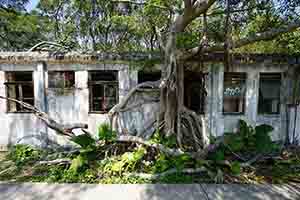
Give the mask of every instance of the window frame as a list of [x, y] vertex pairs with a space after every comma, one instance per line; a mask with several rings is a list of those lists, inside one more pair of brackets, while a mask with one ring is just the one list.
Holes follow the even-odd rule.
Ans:
[[[257, 112], [258, 115], [263, 116], [279, 116], [281, 113], [281, 90], [283, 77], [282, 72], [260, 72], [259, 74], [259, 78], [258, 95]], [[261, 82], [262, 74], [265, 75], [280, 75], [280, 83], [279, 92], [279, 96], [277, 100], [279, 100], [278, 105], [278, 112], [270, 113], [260, 112], [260, 97], [259, 93], [260, 95]]]
[[[208, 75], [210, 74], [206, 72], [201, 72], [185, 70], [184, 75], [184, 106], [185, 106], [199, 115], [205, 115], [206, 113], [207, 95], [207, 91], [204, 89], [203, 91], [202, 89], [205, 88]], [[191, 92], [191, 88], [192, 88], [194, 84], [195, 84], [200, 87], [198, 93], [199, 91], [199, 109], [197, 110], [192, 109], [191, 107], [193, 98], [190, 92]]]
[[[9, 96], [9, 88], [8, 90], [9, 85], [12, 85], [17, 87], [19, 92], [19, 96], [22, 96], [18, 98], [16, 98], [16, 100], [24, 102], [23, 100], [24, 98], [22, 86], [24, 85], [28, 85], [32, 86], [33, 92], [33, 98], [25, 97], [25, 99], [30, 99], [33, 101], [33, 105], [31, 106], [35, 106], [35, 100], [34, 81], [34, 76], [33, 71], [27, 71], [24, 73], [31, 73], [32, 79], [32, 81], [8, 81], [7, 74], [10, 73], [22, 73], [22, 71], [8, 71], [6, 72], [5, 73], [5, 83], [4, 81], [5, 89], [5, 93], [7, 98], [12, 98], [10, 97]], [[20, 110], [17, 109], [16, 111], [10, 111], [10, 107], [9, 106], [10, 102], [8, 99], [6, 102], [6, 113], [19, 114], [26, 114], [26, 113], [30, 114], [34, 112], [30, 110], [24, 110], [23, 105], [19, 104], [20, 108]], [[16, 105], [18, 104], [17, 102]]]
[[[75, 71], [69, 70], [65, 70], [67, 71], [48, 71], [48, 89], [60, 89], [67, 90], [74, 89], [75, 87], [75, 81], [76, 83], [75, 76]], [[63, 84], [63, 87], [54, 87], [50, 86], [49, 77], [51, 73], [61, 73], [65, 74], [62, 76], [64, 77], [63, 82], [64, 80]], [[67, 87], [66, 86], [66, 74], [64, 73], [73, 73], [73, 80], [74, 78], [72, 85]]]
[[[103, 87], [103, 93], [104, 93], [102, 98], [105, 98], [105, 87], [108, 85], [112, 85], [116, 87], [116, 104], [118, 103], [119, 99], [119, 77], [118, 70], [91, 70], [93, 71], [88, 71], [88, 81], [89, 99], [89, 113], [92, 114], [105, 114], [109, 112], [109, 110], [104, 111], [106, 110], [97, 111], [93, 110], [94, 99], [93, 90], [93, 86], [98, 85], [102, 85]], [[91, 80], [91, 74], [97, 72], [106, 72], [104, 73], [110, 72], [115, 73], [116, 79], [115, 81], [103, 81], [96, 80], [98, 81]]]
[[[246, 102], [247, 86], [247, 82], [248, 76], [247, 72], [224, 72], [223, 79], [223, 89], [222, 94], [223, 92], [222, 107], [222, 111], [223, 115], [245, 115], [246, 111]], [[243, 82], [245, 86], [245, 90], [243, 95], [242, 98], [241, 97], [243, 103], [242, 112], [226, 112], [224, 111], [224, 107], [225, 95], [224, 97], [225, 84], [226, 78], [225, 80], [226, 75], [230, 75], [231, 80], [233, 76], [236, 75], [241, 75], [240, 78]], [[237, 97], [236, 99], [238, 99]]]

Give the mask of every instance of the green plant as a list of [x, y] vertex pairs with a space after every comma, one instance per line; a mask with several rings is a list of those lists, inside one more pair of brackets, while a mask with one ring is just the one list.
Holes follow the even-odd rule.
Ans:
[[32, 147], [33, 146], [28, 145], [18, 144], [14, 146], [13, 146], [8, 155], [8, 158], [12, 160], [17, 164], [15, 165], [22, 165], [27, 163], [27, 162], [39, 160], [38, 159], [41, 157], [42, 151]]
[[117, 136], [116, 132], [112, 130], [111, 126], [107, 123], [105, 123], [101, 124], [98, 128], [98, 136], [99, 140], [112, 141], [114, 141], [115, 140]]
[[175, 135], [170, 135], [172, 136], [167, 137], [157, 131], [158, 132], [155, 132], [150, 141], [150, 142], [158, 144], [162, 144], [167, 147], [171, 148], [175, 148], [177, 145], [177, 141]]
[[96, 141], [91, 135], [87, 134], [83, 134], [76, 136], [71, 140], [74, 142], [79, 145], [83, 148], [95, 147], [94, 146], [96, 145]]
[[241, 120], [239, 122], [239, 132], [237, 133], [226, 133], [224, 137], [224, 144], [228, 151], [239, 152], [248, 152], [267, 153], [271, 151], [275, 148], [275, 146], [272, 141], [270, 136], [269, 133], [273, 131], [273, 127], [270, 126], [265, 124], [254, 127], [248, 125], [245, 121]]
[[119, 175], [123, 173], [124, 172], [132, 171], [136, 169], [138, 162], [139, 164], [142, 160], [147, 151], [146, 150], [144, 147], [138, 147], [135, 151], [131, 152], [127, 152], [120, 156], [109, 158], [107, 158], [101, 161], [100, 165], [101, 165], [104, 172], [109, 174], [116, 175], [116, 174]]

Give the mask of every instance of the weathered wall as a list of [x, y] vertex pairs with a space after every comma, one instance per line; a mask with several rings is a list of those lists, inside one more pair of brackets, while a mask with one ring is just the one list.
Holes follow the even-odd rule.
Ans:
[[[50, 62], [46, 64], [37, 60], [33, 62], [27, 59], [28, 62], [20, 63], [19, 62], [13, 63], [0, 62], [0, 95], [5, 96], [5, 71], [34, 71], [34, 79], [35, 105], [41, 109], [47, 112], [54, 118], [63, 123], [76, 123], [74, 122], [88, 123], [89, 131], [96, 134], [98, 125], [109, 120], [106, 114], [93, 114], [89, 113], [88, 70], [119, 70], [119, 99], [124, 98], [128, 91], [137, 84], [137, 71], [131, 70], [128, 64], [106, 63], [70, 62]], [[206, 84], [208, 95], [207, 94], [205, 114], [206, 124], [209, 131], [212, 135], [219, 136], [226, 132], [231, 132], [236, 130], [237, 124], [239, 119], [243, 119], [253, 125], [257, 125], [265, 123], [272, 125], [275, 129], [271, 136], [275, 140], [284, 139], [287, 127], [286, 122], [285, 107], [281, 106], [281, 115], [258, 115], [257, 111], [258, 101], [259, 72], [284, 72], [287, 68], [288, 64], [277, 64], [265, 62], [258, 62], [250, 64], [237, 64], [231, 69], [236, 72], [247, 72], [247, 78], [246, 109], [244, 115], [224, 115], [222, 111], [223, 103], [223, 78], [224, 70], [223, 66], [217, 63], [212, 63], [205, 69], [208, 73]], [[0, 99], [0, 120], [1, 126], [0, 143], [0, 147], [9, 144], [22, 143], [28, 143], [43, 146], [51, 144], [66, 144], [66, 140], [62, 137], [58, 136], [32, 114], [10, 113], [6, 113], [6, 102]], [[137, 135], [146, 136], [149, 125], [144, 123], [146, 118], [155, 119], [158, 109], [158, 104], [149, 104], [142, 107], [138, 107], [131, 112], [125, 112], [122, 119], [120, 121], [129, 132]], [[48, 88], [48, 71], [63, 71], [66, 70], [75, 70], [75, 88], [64, 93], [63, 95], [53, 89]], [[296, 129], [296, 133], [300, 135], [300, 107], [298, 110], [299, 115]], [[282, 80], [282, 94], [286, 91], [285, 79]], [[292, 121], [288, 126], [290, 130], [294, 129]], [[291, 113], [291, 119], [293, 119], [293, 110]]]
[[[223, 65], [212, 65], [211, 69], [210, 78], [211, 81], [208, 82], [208, 87], [210, 90], [208, 99], [210, 103], [208, 103], [209, 112], [206, 112], [210, 115], [208, 118], [208, 122], [212, 128], [210, 129], [212, 134], [216, 136], [220, 136], [225, 132], [232, 132], [236, 131], [239, 119], [243, 119], [253, 126], [263, 124], [268, 124], [274, 127], [274, 130], [271, 135], [273, 140], [281, 140], [285, 138], [286, 128], [286, 122], [285, 107], [281, 104], [280, 114], [276, 115], [261, 115], [257, 113], [258, 103], [259, 77], [259, 73], [266, 72], [270, 72], [274, 73], [279, 72], [283, 72], [288, 69], [286, 65], [275, 65], [267, 63], [258, 63], [254, 64], [246, 64], [236, 65], [232, 68], [232, 72], [247, 72], [246, 89], [246, 108], [244, 114], [238, 115], [223, 114], [223, 93], [224, 69]], [[285, 90], [285, 80], [283, 77], [282, 82], [281, 94], [283, 95]]]

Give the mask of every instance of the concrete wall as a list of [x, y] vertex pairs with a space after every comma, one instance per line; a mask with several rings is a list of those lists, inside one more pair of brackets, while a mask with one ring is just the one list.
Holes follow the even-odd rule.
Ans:
[[[254, 126], [262, 124], [268, 124], [274, 127], [274, 131], [272, 132], [271, 136], [273, 140], [282, 140], [285, 138], [286, 128], [286, 123], [285, 106], [281, 105], [280, 114], [276, 115], [261, 115], [257, 113], [258, 103], [259, 77], [259, 73], [266, 72], [273, 72], [271, 73], [283, 72], [287, 70], [287, 66], [275, 65], [270, 65], [267, 63], [262, 63], [258, 64], [253, 64], [249, 65], [245, 64], [241, 65], [237, 65], [233, 67], [232, 72], [243, 72], [247, 73], [246, 88], [246, 105], [244, 114], [238, 115], [223, 114], [223, 95], [224, 67], [221, 65], [213, 65], [211, 68], [210, 79], [213, 80], [209, 84], [208, 88], [210, 88], [209, 99], [210, 103], [210, 114], [209, 121], [211, 129], [211, 134], [216, 136], [220, 136], [225, 132], [235, 132], [238, 124], [239, 119], [242, 119]], [[282, 97], [285, 90], [285, 77], [282, 81], [281, 91]]]
[[[32, 65], [10, 64], [1, 64], [0, 79], [0, 95], [5, 96], [5, 71], [33, 71], [34, 77], [35, 105], [42, 110], [49, 113], [50, 116], [63, 123], [74, 123], [79, 122], [88, 124], [90, 132], [97, 134], [97, 127], [102, 123], [109, 120], [106, 114], [93, 114], [89, 113], [88, 70], [105, 70], [110, 69], [119, 71], [119, 99], [124, 98], [128, 91], [137, 84], [137, 71], [130, 70], [128, 65], [121, 64], [52, 64], [36, 63]], [[259, 72], [282, 72], [286, 70], [288, 66], [278, 65], [273, 65], [266, 63], [259, 63], [255, 64], [246, 64], [236, 65], [232, 70], [236, 72], [247, 72], [246, 110], [244, 115], [224, 115], [222, 111], [223, 105], [223, 81], [224, 69], [222, 65], [218, 64], [210, 64], [207, 70], [208, 74], [206, 84], [208, 95], [206, 101], [206, 108], [205, 112], [206, 126], [212, 135], [219, 136], [226, 132], [231, 132], [236, 130], [237, 124], [239, 119], [243, 119], [253, 125], [257, 125], [265, 123], [272, 125], [275, 129], [271, 136], [275, 140], [284, 139], [286, 132], [286, 118], [284, 106], [281, 106], [281, 114], [277, 115], [257, 115], [258, 98], [259, 76]], [[56, 135], [52, 130], [48, 128], [32, 114], [10, 113], [6, 113], [6, 102], [0, 99], [0, 121], [2, 128], [0, 136], [0, 146], [5, 146], [9, 144], [22, 143], [28, 143], [41, 146], [52, 145], [68, 145], [66, 140], [62, 137]], [[146, 112], [146, 118], [155, 118], [158, 110], [157, 104], [150, 104], [143, 107], [139, 107], [129, 113], [125, 113], [123, 117], [131, 120], [120, 121], [128, 131], [141, 135], [145, 134], [144, 130], [148, 125], [144, 125], [145, 117], [141, 114]], [[63, 71], [66, 70], [75, 70], [75, 88], [68, 91], [63, 94], [52, 89], [48, 88], [48, 71]], [[297, 133], [300, 133], [300, 123], [297, 123]], [[285, 80], [283, 79], [282, 90], [285, 91]], [[300, 119], [300, 107], [298, 110]], [[293, 128], [290, 123], [289, 128]]]

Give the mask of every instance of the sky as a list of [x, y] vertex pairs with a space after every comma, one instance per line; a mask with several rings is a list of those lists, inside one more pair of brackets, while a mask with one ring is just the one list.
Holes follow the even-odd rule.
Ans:
[[30, 11], [36, 7], [39, 1], [40, 0], [30, 0], [30, 1], [26, 7], [28, 10], [29, 11]]

